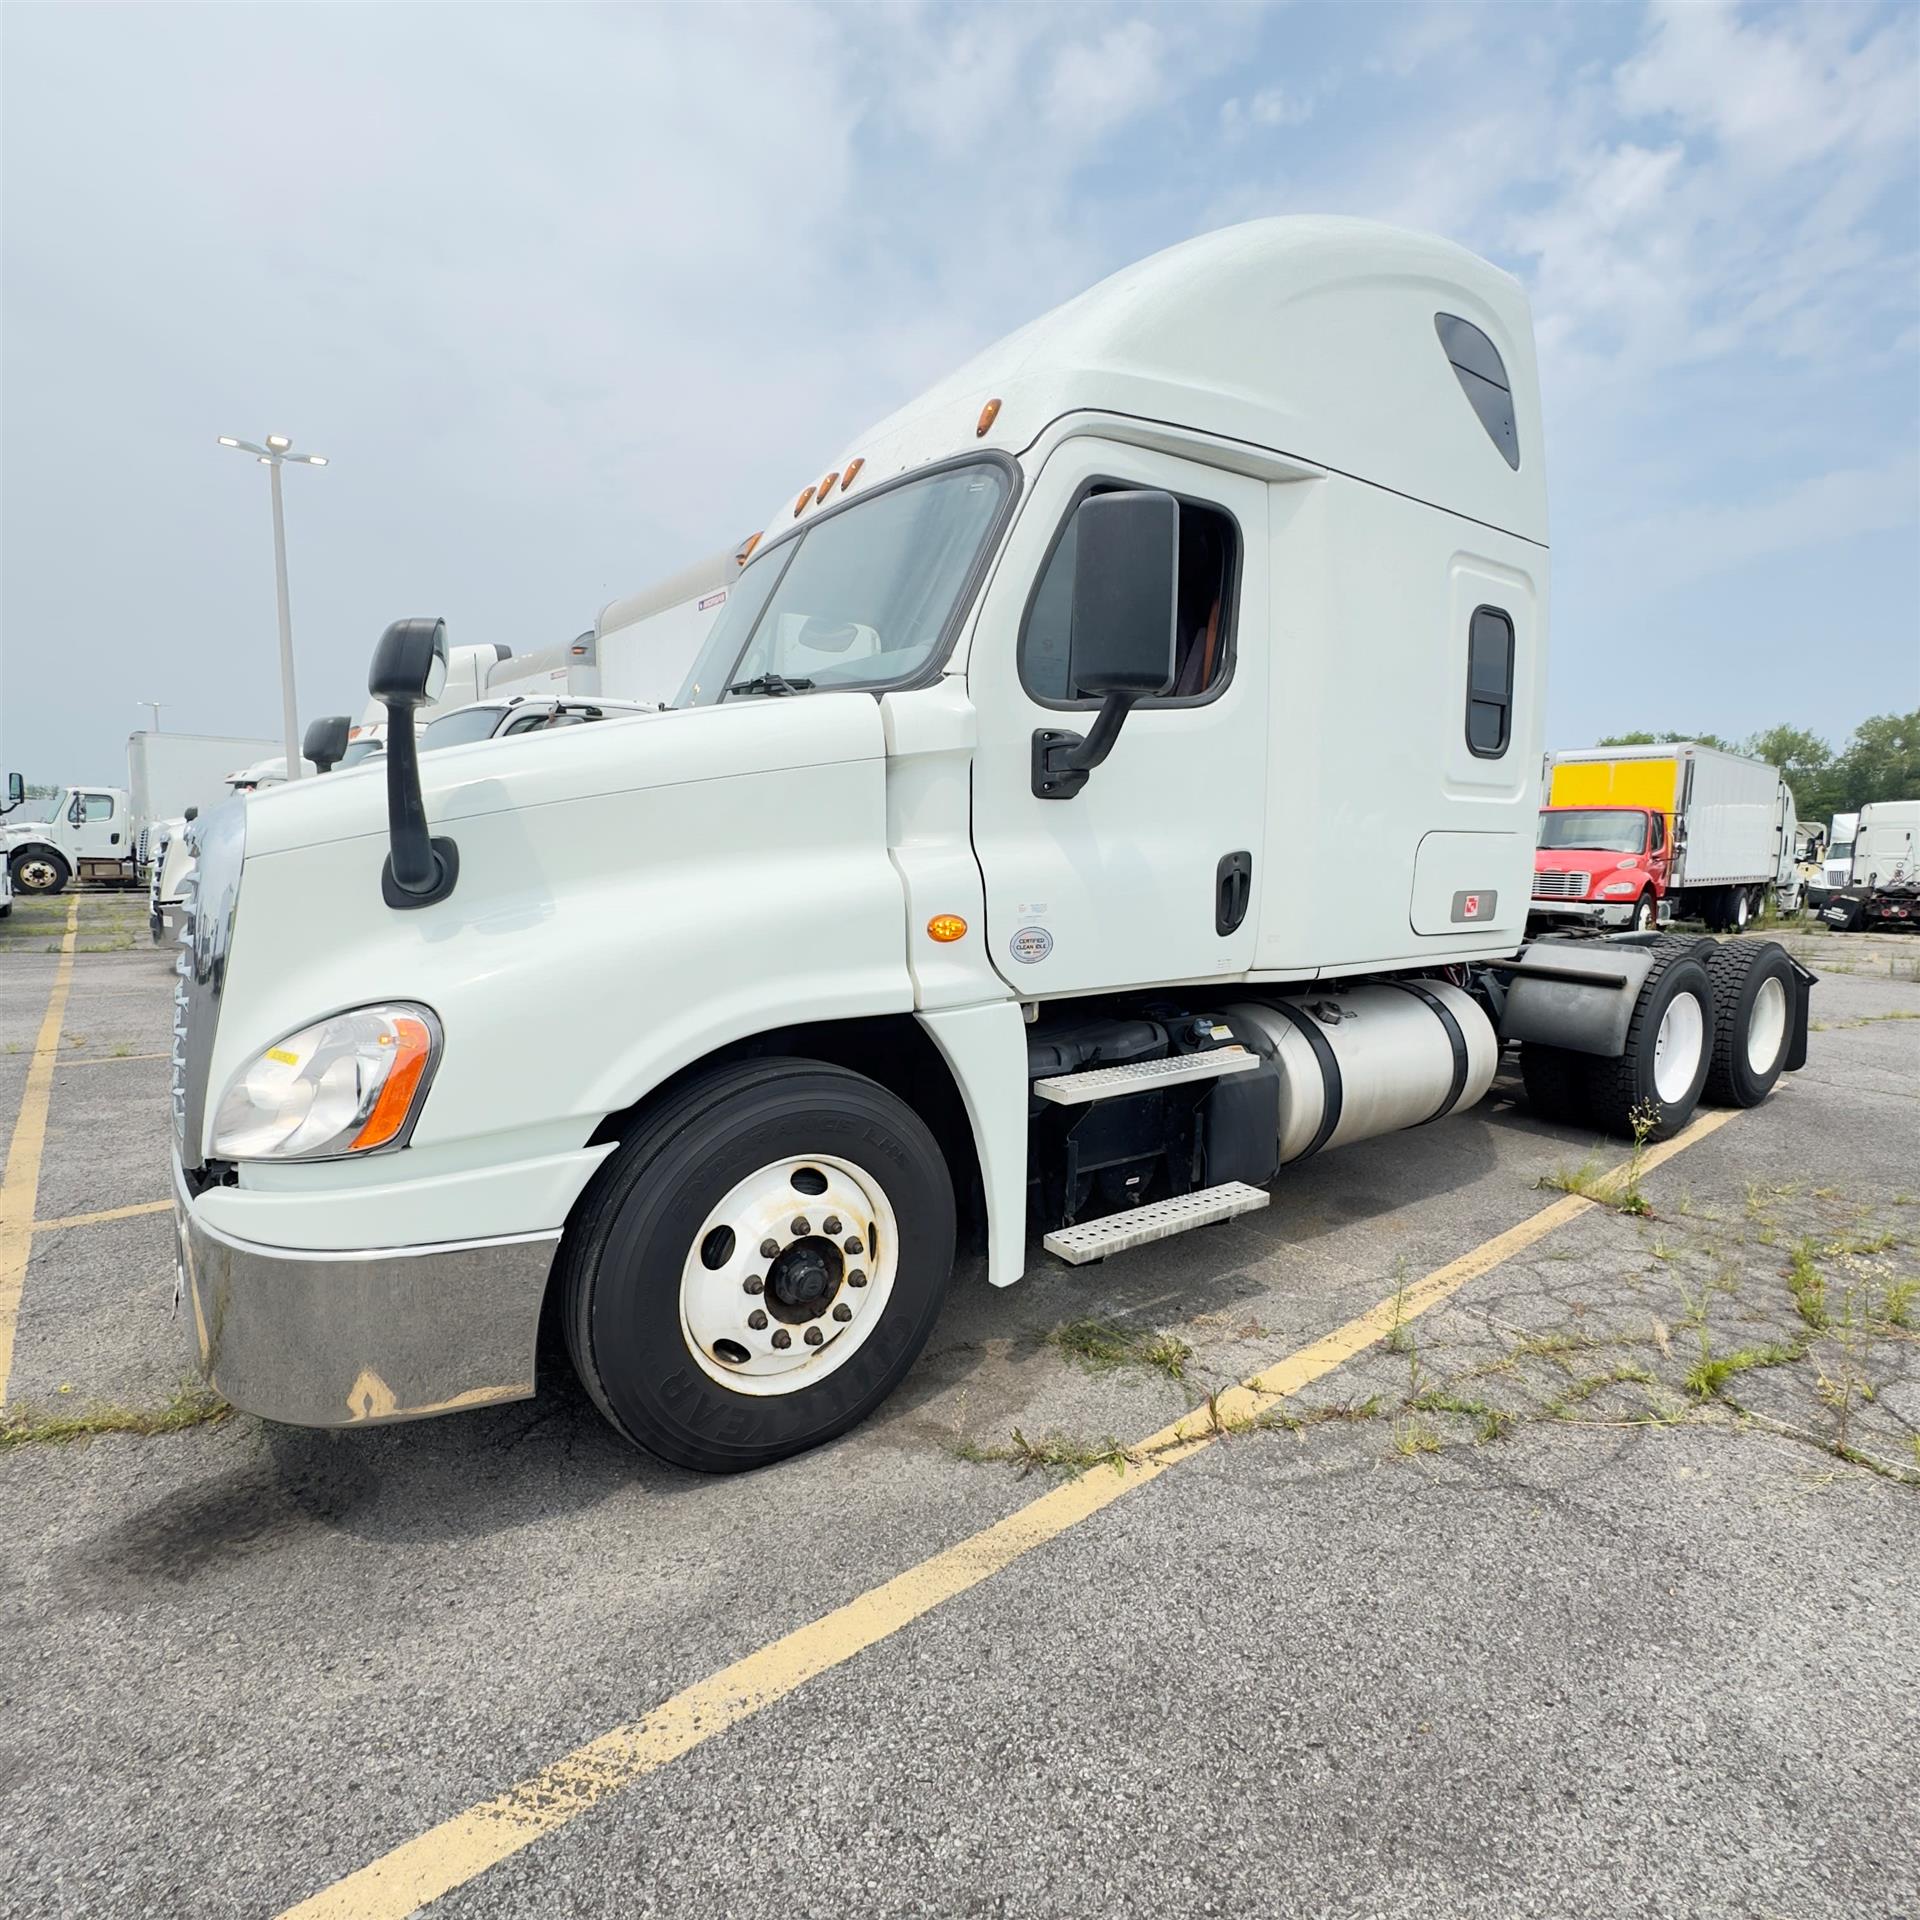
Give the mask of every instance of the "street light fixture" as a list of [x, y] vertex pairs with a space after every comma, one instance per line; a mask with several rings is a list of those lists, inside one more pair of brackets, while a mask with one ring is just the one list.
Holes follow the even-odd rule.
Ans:
[[254, 454], [259, 464], [269, 466], [276, 577], [276, 588], [288, 782], [301, 778], [302, 769], [293, 661], [280, 468], [287, 463], [319, 467], [328, 465], [324, 456], [294, 454], [289, 436], [269, 433], [263, 446], [231, 436], [218, 436], [218, 445]]
[[161, 731], [160, 712], [165, 702], [141, 700], [133, 704], [149, 707], [152, 714], [152, 731], [157, 732]]

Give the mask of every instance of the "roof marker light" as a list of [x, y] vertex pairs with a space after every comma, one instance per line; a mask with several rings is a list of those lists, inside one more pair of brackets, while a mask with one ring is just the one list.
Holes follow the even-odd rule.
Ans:
[[736, 564], [743, 566], [752, 555], [760, 541], [762, 534], [759, 530], [749, 537], [740, 551], [736, 556]]
[[797, 498], [793, 511], [793, 517], [797, 518], [804, 510], [812, 499], [816, 491], [815, 485], [810, 484]]
[[851, 489], [856, 476], [864, 465], [864, 458], [858, 457], [848, 463], [841, 477], [841, 491], [843, 495]]
[[817, 501], [823, 503], [840, 477], [839, 470], [833, 470], [826, 475], [819, 484], [817, 490]]
[[988, 401], [981, 411], [976, 429], [976, 437], [984, 437], [994, 423], [1001, 409], [1002, 402], [998, 397]]

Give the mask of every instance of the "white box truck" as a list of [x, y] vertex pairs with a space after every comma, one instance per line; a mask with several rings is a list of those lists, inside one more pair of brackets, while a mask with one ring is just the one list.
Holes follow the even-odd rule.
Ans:
[[1712, 931], [1742, 931], [1770, 894], [1789, 912], [1799, 905], [1800, 879], [1796, 857], [1797, 820], [1791, 791], [1778, 768], [1698, 743], [1678, 742], [1555, 752], [1549, 763], [1547, 801], [1541, 812], [1533, 889], [1533, 925], [1579, 923], [1644, 927], [1678, 918], [1701, 919]]
[[155, 828], [182, 819], [189, 808], [204, 810], [226, 796], [227, 778], [236, 766], [272, 748], [268, 740], [143, 731], [128, 738], [128, 786], [80, 785], [64, 789], [40, 821], [8, 821], [3, 830], [14, 889], [22, 895], [57, 895], [73, 878], [117, 886], [145, 885]]
[[[698, 1470], [755, 1467], [847, 1431], [905, 1377], [940, 1309], [961, 1231], [977, 1236], [993, 1286], [1017, 1282], [1033, 1245], [1077, 1263], [1255, 1210], [1304, 1158], [1471, 1108], [1511, 1043], [1537, 1106], [1586, 1127], [1671, 1134], [1703, 1099], [1752, 1105], [1805, 1056], [1809, 976], [1774, 943], [1579, 934], [1526, 943], [1547, 657], [1547, 497], [1530, 317], [1517, 282], [1449, 243], [1346, 220], [1274, 219], [1199, 238], [1136, 265], [1018, 333], [856, 440], [780, 508], [703, 648], [695, 704], [623, 722], [417, 755], [410, 718], [445, 675], [445, 625], [404, 619], [381, 636], [368, 684], [393, 717], [384, 776], [306, 781], [204, 817], [177, 992], [172, 1096], [180, 1285], [196, 1361], [232, 1402], [272, 1419], [320, 1426], [412, 1418], [529, 1396], [547, 1301], [590, 1395], [627, 1439]], [[1300, 851], [1336, 837], [1339, 870], [1299, 884]]]
[[1834, 891], [1821, 911], [1823, 920], [1840, 931], [1920, 931], [1920, 799], [1869, 803], [1859, 811], [1843, 885]]

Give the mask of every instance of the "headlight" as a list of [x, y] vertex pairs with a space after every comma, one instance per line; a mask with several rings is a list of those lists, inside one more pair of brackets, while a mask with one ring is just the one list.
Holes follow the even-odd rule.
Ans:
[[441, 1048], [441, 1030], [435, 1015], [423, 1006], [398, 1003], [347, 1011], [292, 1033], [263, 1052], [231, 1082], [216, 1112], [211, 1150], [216, 1159], [326, 1159], [403, 1145], [424, 1100]]
[[1636, 881], [1608, 883], [1599, 890], [1603, 896], [1614, 896], [1629, 895], [1637, 892], [1640, 884]]

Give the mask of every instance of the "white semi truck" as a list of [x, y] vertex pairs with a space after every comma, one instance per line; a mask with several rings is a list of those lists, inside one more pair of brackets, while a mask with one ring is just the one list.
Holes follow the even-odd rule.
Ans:
[[1829, 925], [1840, 931], [1920, 931], [1920, 799], [1868, 803], [1858, 814], [1842, 885], [1832, 892], [1820, 915]]
[[272, 748], [267, 740], [144, 731], [128, 737], [128, 786], [78, 785], [63, 790], [38, 821], [8, 821], [3, 830], [14, 889], [22, 895], [56, 895], [75, 879], [121, 886], [145, 885], [155, 828], [223, 799], [232, 769]]
[[[272, 1419], [318, 1426], [405, 1419], [530, 1396], [542, 1308], [550, 1299], [586, 1390], [627, 1439], [697, 1470], [754, 1468], [848, 1430], [905, 1377], [941, 1308], [960, 1231], [976, 1235], [992, 1285], [1019, 1281], [1032, 1245], [1076, 1263], [1252, 1211], [1309, 1155], [1470, 1109], [1513, 1044], [1535, 1104], [1587, 1128], [1672, 1134], [1703, 1099], [1750, 1106], [1805, 1057], [1809, 976], [1775, 944], [1581, 932], [1527, 944], [1547, 658], [1547, 496], [1530, 315], [1517, 282], [1453, 245], [1361, 222], [1283, 219], [1225, 230], [1152, 257], [1030, 325], [859, 438], [778, 510], [688, 678], [694, 704], [617, 724], [416, 754], [410, 714], [440, 690], [445, 626], [397, 621], [376, 647], [369, 687], [394, 718], [383, 775], [307, 782], [204, 817], [177, 996], [172, 1100], [180, 1283], [198, 1362], [229, 1400]], [[1301, 849], [1333, 842], [1343, 861], [1301, 885]]]

